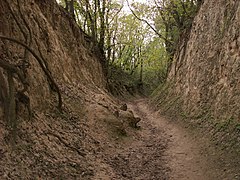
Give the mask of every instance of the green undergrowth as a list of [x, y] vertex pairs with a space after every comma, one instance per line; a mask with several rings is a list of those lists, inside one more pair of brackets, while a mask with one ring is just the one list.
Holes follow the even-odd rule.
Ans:
[[142, 84], [139, 80], [136, 74], [129, 74], [129, 73], [124, 71], [120, 68], [116, 66], [112, 66], [109, 68], [108, 77], [108, 88], [109, 90], [113, 95], [118, 97], [135, 96], [135, 95], [143, 93], [142, 88]]

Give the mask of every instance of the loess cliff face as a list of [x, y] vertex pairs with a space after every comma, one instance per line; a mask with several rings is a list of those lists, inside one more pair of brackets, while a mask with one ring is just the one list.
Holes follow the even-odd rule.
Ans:
[[[26, 0], [22, 1], [0, 1], [0, 34], [17, 40], [28, 45], [40, 57], [46, 60], [45, 65], [51, 73], [54, 79], [61, 88], [61, 84], [80, 84], [86, 87], [97, 88], [105, 88], [106, 84], [105, 78], [102, 69], [101, 61], [98, 54], [94, 53], [89, 50], [92, 45], [89, 37], [83, 33], [70, 16], [53, 0]], [[30, 66], [27, 70], [27, 79], [29, 86], [28, 92], [30, 97], [32, 107], [40, 107], [45, 104], [46, 100], [50, 98], [50, 90], [46, 76], [35, 58], [30, 53], [28, 54], [29, 66]], [[5, 40], [0, 40], [0, 54], [1, 60], [6, 60], [12, 64], [21, 65], [24, 55], [24, 48], [18, 44]]]
[[[25, 49], [17, 43], [7, 40], [0, 39], [0, 145], [0, 179], [43, 179], [47, 178], [54, 179], [89, 179], [95, 176], [100, 177], [110, 173], [111, 169], [100, 163], [103, 151], [103, 146], [108, 146], [110, 139], [125, 133], [125, 127], [122, 121], [115, 115], [119, 110], [119, 102], [107, 94], [106, 87], [106, 81], [103, 70], [104, 69], [102, 56], [97, 47], [91, 42], [91, 38], [82, 32], [75, 22], [62, 7], [57, 4], [55, 0], [5, 0], [0, 2], [0, 36], [6, 36], [25, 44], [33, 50], [42, 61], [44, 69], [31, 53], [25, 53]], [[17, 104], [17, 116], [14, 127], [9, 125], [3, 115], [4, 100], [11, 96], [10, 89], [14, 87], [13, 96], [17, 98], [17, 91], [23, 90], [23, 84], [17, 74], [17, 70], [27, 82], [27, 88], [24, 93], [30, 100], [32, 116], [29, 120], [26, 104], [22, 103]], [[63, 101], [61, 113], [56, 107], [57, 103], [57, 95], [52, 84], [46, 76], [47, 71], [58, 85]], [[23, 65], [27, 66], [26, 71], [21, 71]], [[23, 63], [25, 59], [28, 63]], [[10, 83], [15, 85], [10, 87]], [[8, 76], [12, 73], [13, 77]]]
[[174, 59], [168, 79], [169, 82], [173, 82], [173, 86], [170, 94], [174, 94], [181, 97], [181, 107], [189, 117], [202, 117], [207, 114], [212, 118], [225, 121], [233, 119], [239, 122], [240, 114], [240, 28], [240, 1], [236, 0], [205, 0], [195, 19], [189, 36], [183, 40], [181, 45], [178, 51], [175, 55]]

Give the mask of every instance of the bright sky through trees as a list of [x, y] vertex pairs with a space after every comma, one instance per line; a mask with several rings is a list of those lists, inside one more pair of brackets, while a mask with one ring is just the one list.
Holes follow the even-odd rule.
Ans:
[[[124, 1], [124, 6], [123, 10], [128, 13], [132, 13], [131, 12], [127, 4], [127, 1], [125, 0]], [[129, 3], [131, 4], [135, 2], [142, 3], [147, 3], [147, 0], [128, 0]]]

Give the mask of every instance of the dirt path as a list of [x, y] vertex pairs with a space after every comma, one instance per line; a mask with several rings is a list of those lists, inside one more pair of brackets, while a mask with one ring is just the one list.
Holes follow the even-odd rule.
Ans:
[[127, 144], [124, 148], [120, 147], [113, 152], [113, 156], [107, 159], [108, 163], [113, 169], [115, 175], [110, 179], [122, 179], [145, 180], [212, 180], [217, 179], [213, 171], [208, 162], [208, 159], [199, 151], [202, 150], [198, 146], [195, 138], [191, 137], [191, 135], [187, 133], [185, 129], [180, 127], [174, 123], [172, 123], [161, 117], [150, 109], [144, 99], [138, 100], [128, 104], [129, 108], [133, 110], [135, 115], [141, 117], [142, 120], [140, 124], [141, 128], [137, 133], [139, 135], [134, 136], [134, 140]]
[[[162, 139], [168, 142], [164, 153], [164, 159], [166, 163], [166, 166], [170, 169], [170, 173], [168, 175], [170, 179], [178, 180], [180, 179], [185, 180], [189, 179], [190, 180], [210, 180], [214, 179], [214, 171], [209, 172], [209, 168], [208, 159], [201, 154], [201, 149], [196, 141], [196, 138], [192, 137], [186, 130], [175, 123], [160, 117], [157, 113], [152, 111], [146, 104], [145, 100], [139, 100], [132, 103], [128, 105], [134, 110], [134, 113], [138, 116], [142, 117], [143, 121], [143, 128], [147, 128], [151, 131], [152, 128], [155, 128], [162, 132], [160, 135]], [[146, 122], [151, 124], [152, 126], [144, 127]]]

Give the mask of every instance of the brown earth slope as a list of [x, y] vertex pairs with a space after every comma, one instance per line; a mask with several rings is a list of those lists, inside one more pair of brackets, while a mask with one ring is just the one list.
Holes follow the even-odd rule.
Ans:
[[[26, 104], [18, 104], [17, 128], [12, 129], [8, 126], [6, 121], [3, 116], [3, 104], [1, 98], [0, 109], [0, 179], [75, 179], [88, 179], [94, 176], [96, 172], [94, 166], [97, 166], [93, 154], [101, 152], [101, 148], [108, 145], [109, 138], [118, 136], [126, 131], [122, 120], [113, 114], [120, 109], [118, 101], [106, 93], [106, 82], [103, 70], [103, 63], [97, 47], [92, 51], [93, 45], [90, 38], [82, 32], [74, 21], [63, 8], [59, 6], [54, 0], [19, 0], [17, 1], [0, 1], [0, 35], [6, 36], [17, 40], [28, 45], [37, 55], [41, 60], [45, 60], [43, 68], [30, 53], [27, 55], [28, 65], [27, 71], [25, 75], [28, 87], [24, 94], [29, 97], [32, 113], [32, 118], [28, 119], [28, 112]], [[21, 67], [23, 61], [25, 56], [24, 48], [20, 45], [14, 42], [0, 39], [0, 61], [8, 63], [17, 68]], [[49, 72], [60, 89], [63, 101], [62, 112], [57, 109], [57, 96], [43, 69]], [[24, 87], [15, 73], [14, 80], [16, 91], [21, 91]], [[7, 72], [4, 68], [0, 68], [0, 73], [7, 83]], [[13, 134], [17, 134], [14, 141]], [[9, 90], [7, 85], [6, 89]]]

